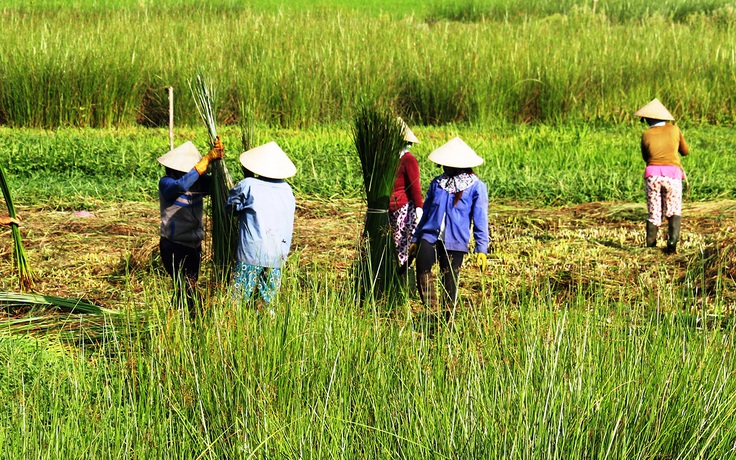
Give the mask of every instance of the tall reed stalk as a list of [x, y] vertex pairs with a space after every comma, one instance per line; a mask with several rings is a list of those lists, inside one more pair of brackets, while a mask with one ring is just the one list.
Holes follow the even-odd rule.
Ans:
[[[19, 287], [21, 291], [27, 291], [32, 290], [34, 282], [34, 275], [28, 263], [23, 245], [21, 239], [20, 228], [16, 225], [11, 225], [11, 229], [16, 263], [19, 280]], [[16, 219], [17, 217], [10, 190], [7, 183], [3, 169], [0, 166], [0, 185], [8, 211], [10, 217]]]
[[[235, 247], [237, 243], [237, 220], [225, 210], [225, 204], [230, 190], [234, 184], [224, 160], [215, 160], [210, 165], [210, 171], [212, 175], [212, 216], [211, 220], [212, 224], [211, 232], [212, 240], [213, 262], [220, 272], [216, 274], [220, 281], [227, 281], [233, 264]], [[214, 147], [217, 138], [216, 119], [214, 110], [215, 100], [214, 89], [199, 72], [190, 83], [190, 89], [198, 111], [208, 130], [210, 148]]]
[[389, 111], [376, 106], [366, 105], [359, 110], [354, 123], [354, 143], [361, 162], [367, 207], [362, 243], [360, 249], [359, 270], [363, 284], [362, 294], [369, 298], [371, 294], [375, 297], [382, 297], [387, 293], [395, 293], [399, 291], [397, 271], [398, 267], [395, 255], [395, 247], [388, 213], [389, 197], [393, 187], [399, 160], [399, 151], [403, 145], [402, 124]]

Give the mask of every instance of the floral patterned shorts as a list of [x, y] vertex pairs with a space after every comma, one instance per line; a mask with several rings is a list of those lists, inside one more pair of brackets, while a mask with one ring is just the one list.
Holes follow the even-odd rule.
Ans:
[[416, 208], [412, 203], [408, 203], [395, 211], [389, 213], [390, 222], [393, 232], [394, 239], [398, 254], [399, 264], [403, 266], [408, 260], [408, 252], [412, 236], [416, 227]]
[[682, 180], [661, 176], [650, 176], [645, 179], [648, 213], [648, 221], [657, 226], [661, 226], [663, 215], [668, 218], [677, 215], [681, 215], [682, 207]]
[[259, 294], [264, 301], [270, 304], [275, 297], [281, 285], [281, 275], [282, 273], [280, 268], [271, 268], [245, 264], [241, 262], [237, 262], [235, 267], [234, 278], [234, 290], [236, 299], [243, 301], [249, 300], [257, 282], [258, 284]]

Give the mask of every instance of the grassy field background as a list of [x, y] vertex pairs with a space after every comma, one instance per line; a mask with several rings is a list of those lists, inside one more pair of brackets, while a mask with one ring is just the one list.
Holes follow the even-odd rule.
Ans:
[[[119, 313], [91, 315], [15, 302], [0, 308], [0, 458], [299, 458], [736, 459], [736, 395], [733, 312], [736, 301], [736, 163], [734, 159], [735, 3], [721, 0], [609, 1], [495, 0], [346, 2], [342, 0], [253, 1], [126, 0], [0, 0], [0, 158], [23, 222], [22, 232], [39, 293], [88, 300]], [[201, 281], [205, 313], [193, 320], [171, 303], [172, 290], [158, 255], [157, 157], [168, 150], [165, 86], [175, 86], [177, 144], [191, 139], [204, 152], [207, 136], [192, 105], [187, 83], [198, 69], [209, 75], [218, 91], [218, 127], [225, 143], [228, 168], [239, 178], [240, 119], [250, 113], [255, 145], [275, 140], [296, 163], [299, 173], [290, 180], [298, 200], [294, 242], [273, 316], [232, 298], [228, 288], [215, 283], [207, 239]], [[489, 187], [490, 264], [483, 274], [467, 259], [460, 280], [461, 300], [453, 324], [438, 323], [412, 292], [397, 305], [360, 301], [352, 276], [365, 213], [359, 161], [350, 134], [355, 106], [378, 99], [406, 118], [422, 142], [412, 148], [420, 163], [423, 190], [439, 169], [426, 159], [432, 150], [458, 134], [486, 160], [476, 171]], [[679, 253], [669, 256], [643, 247], [645, 209], [639, 139], [643, 127], [631, 114], [651, 97], [659, 97], [675, 115], [692, 151], [682, 162], [689, 176]], [[7, 230], [0, 228], [0, 291], [14, 291], [18, 284]]]
[[644, 103], [658, 96], [680, 121], [730, 125], [734, 122], [735, 14], [733, 1], [659, 2], [655, 8], [643, 2], [545, 2], [541, 1], [505, 2], [398, 3], [397, 13], [383, 14], [378, 1], [359, 9], [334, 1], [303, 7], [271, 8], [234, 1], [212, 2], [205, 6], [189, 2], [78, 2], [76, 8], [5, 1], [0, 27], [9, 32], [0, 37], [0, 123], [25, 127], [165, 125], [167, 118], [166, 87], [175, 87], [178, 124], [196, 126], [199, 122], [188, 93], [188, 83], [197, 71], [207, 74], [218, 90], [217, 107], [220, 123], [238, 123], [246, 109], [257, 122], [291, 129], [350, 121], [357, 105], [363, 101], [384, 100], [414, 124], [435, 125], [457, 122], [474, 124], [583, 122], [600, 126], [634, 122], [631, 114]]

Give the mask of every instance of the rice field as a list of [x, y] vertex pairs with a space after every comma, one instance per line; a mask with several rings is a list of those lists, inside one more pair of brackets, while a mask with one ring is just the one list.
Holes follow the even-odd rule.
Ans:
[[[35, 293], [94, 302], [105, 313], [4, 301], [3, 293], [18, 290], [9, 228], [0, 229], [0, 458], [299, 458], [736, 459], [736, 397], [733, 312], [736, 305], [736, 161], [733, 156], [733, 2], [668, 0], [654, 4], [627, 1], [475, 0], [347, 4], [342, 0], [303, 2], [212, 0], [202, 7], [188, 0], [0, 1], [0, 40], [0, 160], [19, 216], [26, 255], [36, 277]], [[235, 301], [217, 279], [211, 239], [207, 238], [201, 280], [205, 309], [197, 319], [172, 306], [172, 289], [158, 254], [157, 157], [168, 150], [168, 130], [157, 119], [162, 88], [177, 87], [176, 144], [191, 140], [205, 152], [210, 138], [185, 88], [196, 70], [208, 71], [218, 89], [217, 132], [224, 142], [227, 167], [238, 180], [242, 113], [252, 115], [251, 145], [276, 140], [298, 168], [290, 182], [298, 201], [294, 237], [274, 315]], [[363, 298], [352, 276], [360, 248], [366, 205], [360, 158], [353, 142], [350, 119], [364, 100], [380, 100], [396, 108], [422, 142], [414, 146], [424, 189], [439, 171], [426, 157], [434, 149], [458, 134], [486, 160], [475, 172], [489, 185], [490, 265], [482, 274], [467, 260], [461, 271], [459, 308], [452, 324], [438, 322], [413, 293], [389, 303]], [[639, 137], [643, 128], [630, 114], [654, 95], [668, 102], [692, 150], [682, 162], [688, 174], [681, 242], [674, 256], [644, 247], [645, 207]], [[662, 65], [678, 72], [652, 75]]]

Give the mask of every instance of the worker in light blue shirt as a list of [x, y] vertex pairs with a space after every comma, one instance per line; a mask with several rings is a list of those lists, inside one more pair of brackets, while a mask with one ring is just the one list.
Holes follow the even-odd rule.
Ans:
[[472, 226], [475, 245], [476, 263], [481, 270], [485, 269], [489, 242], [488, 217], [488, 194], [486, 185], [471, 169], [482, 164], [483, 159], [457, 136], [431, 153], [429, 159], [443, 167], [443, 174], [434, 178], [430, 184], [424, 203], [422, 216], [415, 230], [410, 248], [410, 255], [416, 258], [417, 284], [422, 302], [436, 312], [438, 305], [432, 266], [439, 261], [443, 287], [442, 305], [447, 319], [451, 319], [455, 312], [460, 269], [464, 257], [469, 251], [470, 235]]
[[281, 268], [289, 253], [292, 239], [295, 209], [295, 200], [291, 187], [284, 179], [293, 176], [296, 172], [295, 165], [274, 141], [245, 152], [239, 157], [246, 177], [242, 180], [230, 191], [226, 206], [229, 211], [239, 215], [239, 237], [234, 278], [234, 290], [239, 299], [247, 302], [257, 285], [261, 299], [268, 304], [272, 302], [281, 285]]

